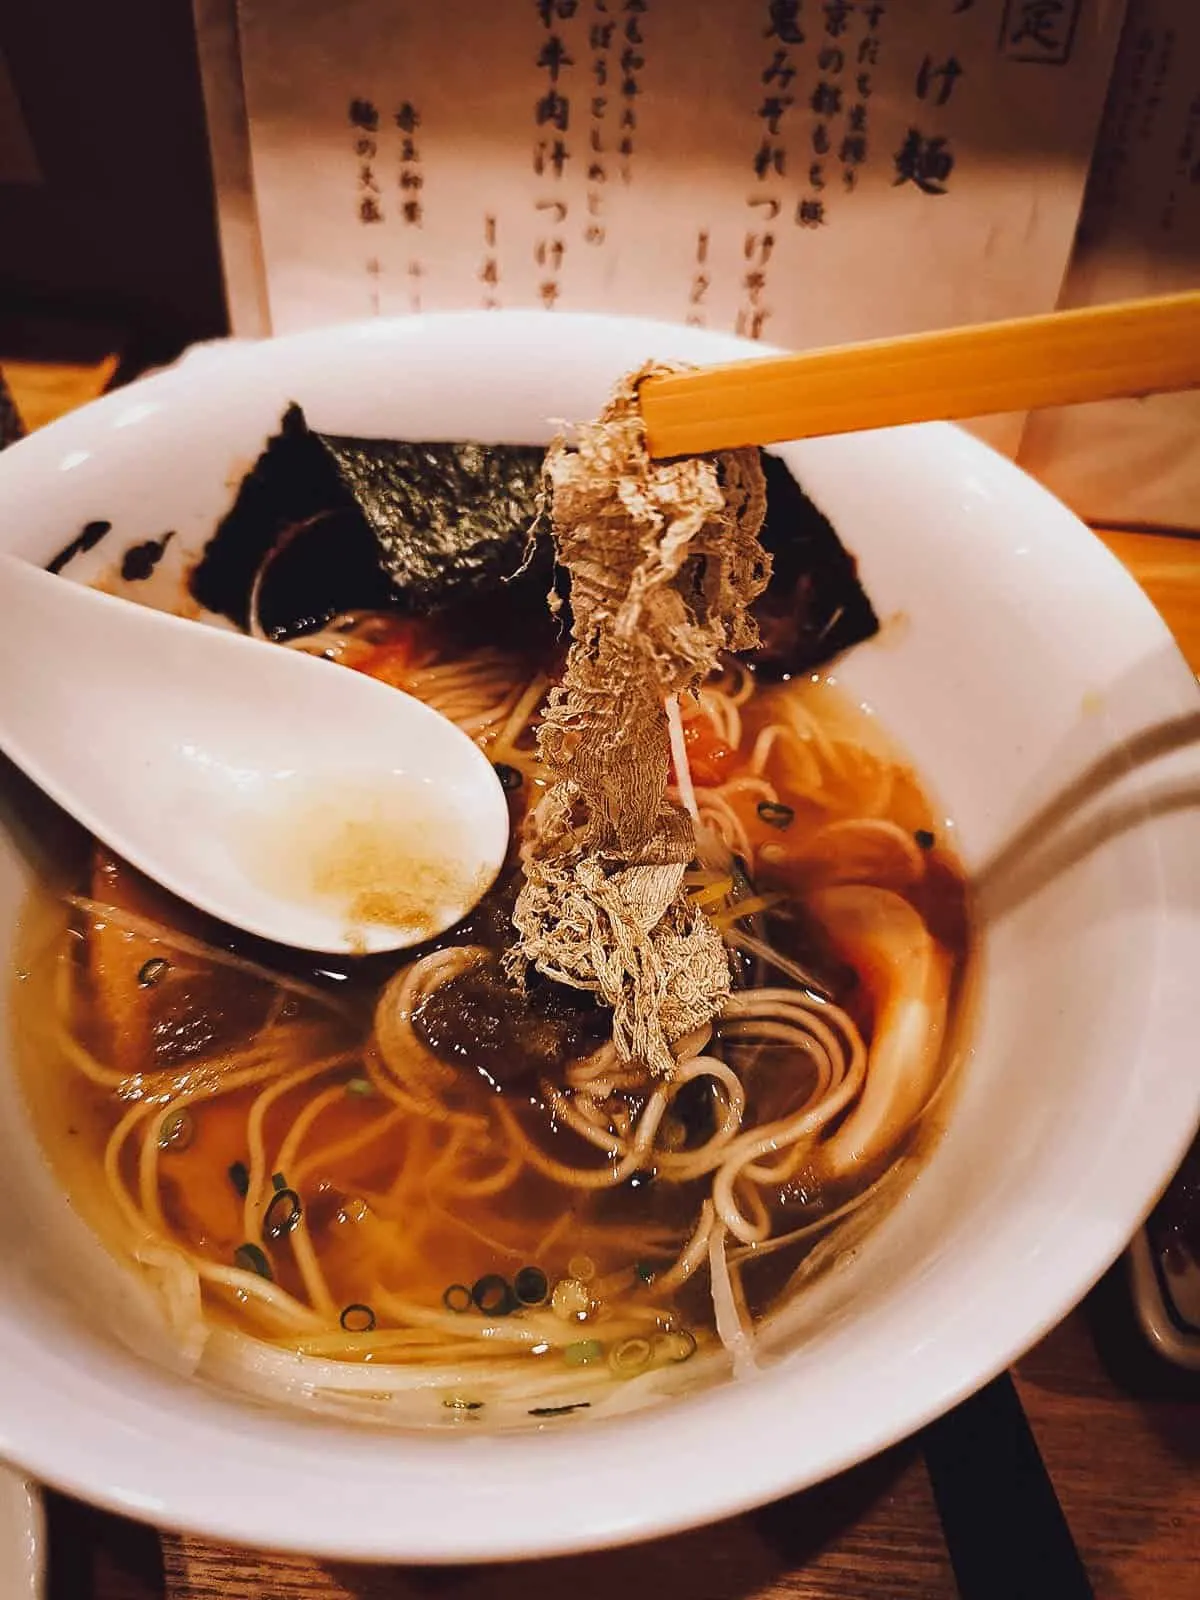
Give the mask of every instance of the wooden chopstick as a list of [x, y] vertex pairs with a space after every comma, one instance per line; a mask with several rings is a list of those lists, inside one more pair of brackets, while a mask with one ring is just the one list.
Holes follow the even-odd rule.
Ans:
[[659, 458], [937, 419], [952, 419], [1200, 387], [1200, 293], [1187, 293], [921, 334], [652, 377], [642, 384], [639, 395], [651, 455]]

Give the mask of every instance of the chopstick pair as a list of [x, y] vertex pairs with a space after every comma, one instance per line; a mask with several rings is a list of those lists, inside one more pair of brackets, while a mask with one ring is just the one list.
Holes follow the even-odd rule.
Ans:
[[937, 419], [955, 419], [1200, 387], [1200, 293], [1185, 293], [736, 363], [648, 378], [639, 389], [650, 455], [661, 458]]

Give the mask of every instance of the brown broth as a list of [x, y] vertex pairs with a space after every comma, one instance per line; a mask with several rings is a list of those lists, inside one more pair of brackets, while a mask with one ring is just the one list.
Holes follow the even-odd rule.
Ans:
[[[85, 887], [94, 899], [300, 978], [336, 1000], [339, 1010], [203, 956], [179, 952], [102, 915], [63, 910], [50, 885], [29, 912], [17, 1011], [21, 1063], [34, 1121], [65, 1190], [115, 1251], [127, 1256], [135, 1242], [104, 1177], [104, 1150], [122, 1118], [158, 1093], [166, 1110], [183, 1093], [201, 1093], [187, 1108], [186, 1137], [157, 1152], [157, 1232], [195, 1258], [228, 1268], [248, 1242], [265, 1250], [275, 1283], [304, 1306], [313, 1303], [293, 1233], [248, 1239], [237, 1173], [252, 1164], [248, 1128], [256, 1101], [285, 1075], [342, 1050], [345, 1059], [278, 1095], [262, 1117], [261, 1140], [277, 1184], [295, 1191], [330, 1303], [315, 1309], [334, 1334], [342, 1307], [370, 1305], [379, 1330], [396, 1325], [387, 1297], [440, 1313], [447, 1288], [536, 1266], [550, 1283], [582, 1275], [594, 1301], [580, 1334], [603, 1333], [605, 1315], [648, 1304], [656, 1328], [687, 1326], [702, 1342], [713, 1338], [713, 1315], [703, 1271], [672, 1295], [656, 1296], [653, 1277], [668, 1268], [691, 1235], [709, 1182], [672, 1183], [649, 1167], [614, 1188], [571, 1188], [526, 1164], [498, 1196], [478, 1191], [505, 1165], [510, 1117], [536, 1151], [565, 1166], [600, 1173], [609, 1159], [557, 1119], [547, 1089], [604, 1037], [605, 1014], [577, 995], [541, 985], [523, 1002], [498, 998], [498, 980], [483, 967], [450, 982], [417, 1012], [417, 1036], [452, 1072], [448, 1104], [482, 1130], [475, 1153], [463, 1155], [461, 1126], [396, 1106], [379, 1091], [364, 1059], [376, 997], [396, 966], [393, 958], [351, 961], [313, 972], [284, 952], [266, 950], [209, 923], [98, 852]], [[870, 720], [821, 683], [759, 690], [745, 707], [739, 749], [723, 746], [713, 726], [688, 729], [696, 770], [727, 781], [744, 773], [757, 737], [790, 702], [814, 718], [828, 755], [821, 806], [802, 763], [779, 753], [765, 767], [791, 820], [763, 818], [753, 791], [731, 797], [756, 863], [753, 890], [772, 899], [758, 924], [772, 943], [818, 975], [871, 1042], [880, 1000], [869, 979], [835, 957], [806, 907], [806, 894], [855, 865], [805, 854], [816, 827], [871, 812], [919, 842], [923, 872], [917, 882], [891, 885], [918, 911], [951, 964], [950, 1007], [940, 1071], [950, 1074], [960, 1036], [972, 933], [966, 881], [923, 786]], [[888, 1164], [926, 1149], [944, 1113], [944, 1095], [936, 1114], [919, 1116], [877, 1165], [833, 1182], [822, 1171], [819, 1141], [801, 1168], [766, 1198], [774, 1237], [822, 1217], [873, 1183]], [[120, 1083], [102, 1089], [74, 1068], [48, 1034], [55, 966], [43, 952], [54, 923], [77, 930], [66, 942], [76, 984], [71, 1020], [75, 1036]], [[765, 1045], [747, 1078], [747, 1126], [785, 1115], [811, 1088], [813, 1070], [791, 1050]], [[271, 1073], [220, 1093], [205, 1064], [249, 1047], [267, 1017], [288, 1047]], [[466, 922], [429, 948], [472, 943], [497, 952], [512, 937], [507, 915], [517, 883], [512, 870]], [[810, 1246], [803, 1243], [745, 1266], [746, 1303], [753, 1318], [767, 1312]], [[205, 1310], [218, 1323], [289, 1345], [255, 1299], [205, 1288]], [[702, 1141], [716, 1111], [711, 1092], [674, 1111], [680, 1149]], [[131, 1136], [122, 1147], [117, 1170], [135, 1204], [142, 1183], [143, 1141]], [[535, 774], [510, 796], [516, 822], [538, 781]], [[635, 1122], [647, 1088], [614, 1102]], [[294, 1133], [322, 1101], [303, 1137]]]

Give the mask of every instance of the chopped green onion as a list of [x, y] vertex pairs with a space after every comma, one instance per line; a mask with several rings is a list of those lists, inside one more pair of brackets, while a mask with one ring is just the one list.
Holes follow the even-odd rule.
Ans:
[[648, 1285], [654, 1282], [656, 1275], [656, 1271], [652, 1263], [641, 1261], [634, 1264], [634, 1273], [637, 1279], [644, 1285]]
[[170, 963], [162, 958], [151, 958], [140, 967], [137, 974], [137, 982], [140, 988], [151, 988], [159, 982], [169, 969]]
[[605, 1348], [602, 1342], [596, 1339], [584, 1339], [568, 1345], [563, 1349], [563, 1356], [566, 1363], [573, 1366], [586, 1365], [604, 1358]]
[[649, 1341], [643, 1337], [632, 1337], [624, 1340], [613, 1349], [609, 1356], [609, 1365], [616, 1376], [625, 1377], [631, 1376], [643, 1370], [649, 1365], [652, 1358], [652, 1347]]
[[577, 1402], [569, 1404], [554, 1406], [548, 1406], [532, 1408], [527, 1414], [534, 1417], [553, 1417], [567, 1415], [577, 1410], [590, 1408], [590, 1402]]
[[517, 1300], [524, 1306], [536, 1306], [545, 1303], [549, 1293], [549, 1286], [547, 1276], [540, 1268], [528, 1266], [519, 1270], [515, 1276], [513, 1286]]
[[361, 1303], [353, 1303], [346, 1306], [341, 1313], [339, 1321], [343, 1330], [351, 1334], [368, 1333], [376, 1327], [376, 1315], [371, 1307]]
[[923, 850], [928, 851], [934, 848], [936, 841], [934, 833], [926, 829], [917, 829], [914, 834], [915, 843]]
[[473, 1303], [472, 1290], [462, 1283], [453, 1283], [447, 1287], [442, 1296], [443, 1302], [447, 1309], [457, 1314], [463, 1314], [470, 1310]]
[[484, 1402], [475, 1400], [468, 1400], [455, 1397], [443, 1399], [442, 1404], [444, 1408], [452, 1410], [474, 1412], [484, 1408]]
[[157, 1143], [160, 1149], [181, 1152], [190, 1147], [195, 1137], [195, 1127], [193, 1119], [186, 1109], [181, 1108], [165, 1114], [160, 1124]]
[[270, 1282], [274, 1279], [268, 1258], [255, 1243], [243, 1243], [234, 1253], [234, 1264], [242, 1270], [254, 1273]]
[[364, 1098], [371, 1098], [375, 1093], [375, 1088], [368, 1078], [360, 1077], [353, 1077], [347, 1081], [344, 1087], [346, 1095]]
[[786, 804], [763, 800], [757, 806], [757, 813], [760, 819], [772, 827], [782, 830], [787, 828], [794, 820], [795, 814], [794, 809]]
[[227, 1174], [235, 1190], [241, 1198], [246, 1198], [249, 1188], [249, 1172], [247, 1166], [242, 1161], [234, 1161], [227, 1170]]
[[302, 1209], [298, 1193], [286, 1187], [276, 1190], [266, 1211], [263, 1223], [263, 1237], [266, 1242], [279, 1241], [288, 1235], [300, 1221]]
[[571, 1258], [568, 1264], [568, 1273], [570, 1277], [584, 1284], [589, 1283], [596, 1275], [596, 1265], [592, 1258], [584, 1254], [580, 1254]]
[[697, 1340], [687, 1329], [672, 1332], [662, 1335], [655, 1340], [655, 1354], [673, 1363], [680, 1363], [690, 1359], [697, 1349]]
[[281, 1192], [287, 1189], [288, 1185], [285, 1176], [280, 1172], [274, 1172], [271, 1179], [273, 1188], [276, 1192]]
[[472, 1301], [485, 1316], [500, 1317], [508, 1315], [514, 1310], [517, 1302], [512, 1289], [507, 1280], [498, 1274], [487, 1274], [476, 1281], [470, 1292]]
[[502, 788], [506, 792], [512, 792], [520, 788], [523, 783], [523, 776], [520, 770], [506, 763], [498, 762], [493, 765]]

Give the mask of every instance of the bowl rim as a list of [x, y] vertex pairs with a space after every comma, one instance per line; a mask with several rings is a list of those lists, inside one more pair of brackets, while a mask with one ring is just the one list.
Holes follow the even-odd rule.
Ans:
[[[1000, 1315], [985, 1354], [957, 1352], [938, 1379], [888, 1402], [885, 1421], [848, 1430], [824, 1455], [819, 1471], [793, 1468], [786, 1448], [740, 1462], [736, 1479], [710, 1473], [667, 1501], [609, 1473], [591, 1503], [581, 1495], [576, 1516], [534, 1529], [531, 1517], [513, 1518], [503, 1489], [490, 1496], [481, 1484], [490, 1475], [502, 1480], [517, 1459], [528, 1473], [530, 1434], [472, 1439], [353, 1435], [365, 1469], [382, 1468], [388, 1439], [395, 1454], [422, 1458], [421, 1474], [391, 1470], [392, 1485], [419, 1494], [399, 1536], [385, 1514], [357, 1511], [324, 1480], [325, 1493], [340, 1503], [316, 1527], [306, 1491], [304, 1517], [290, 1510], [287, 1495], [258, 1499], [216, 1470], [187, 1477], [167, 1436], [139, 1438], [139, 1451], [115, 1472], [100, 1416], [83, 1418], [73, 1437], [31, 1427], [20, 1433], [3, 1411], [5, 1393], [26, 1380], [9, 1362], [0, 1362], [0, 1452], [55, 1487], [122, 1514], [225, 1542], [365, 1561], [438, 1564], [543, 1557], [638, 1542], [736, 1515], [846, 1469], [925, 1425], [994, 1377], [1045, 1335], [1117, 1260], [1194, 1136], [1186, 1112], [1200, 1115], [1200, 1101], [1180, 1073], [1180, 1131], [1173, 1137], [1159, 1115], [1153, 1155], [1142, 1157], [1134, 1182], [1124, 1173], [1127, 1223], [1107, 1212], [1084, 1241], [1050, 1251], [1054, 1289], [1042, 1289], [1037, 1315]], [[213, 370], [232, 381], [242, 363], [269, 364], [278, 345], [316, 360], [327, 344], [409, 337], [434, 324], [527, 326], [531, 337], [545, 337], [545, 312], [439, 312], [321, 329], [265, 341], [224, 341], [201, 347], [170, 368], [125, 387], [51, 424], [0, 456], [0, 485], [13, 462], [37, 465], [86, 440], [133, 396], [187, 401], [193, 372]], [[916, 449], [965, 463], [985, 480], [1034, 500], [1080, 543], [1079, 559], [1125, 585], [1129, 621], [1163, 655], [1165, 684], [1183, 711], [1200, 706], [1195, 683], [1167, 628], [1117, 561], [1063, 505], [1006, 459], [955, 426], [934, 422], [902, 430]], [[787, 1393], [786, 1373], [775, 1373], [671, 1403], [674, 1460], [681, 1466], [738, 1412], [733, 1438], [745, 1441], [770, 1424]], [[1190, 1051], [1173, 1021], [1168, 984], [1184, 986], [1200, 955], [1200, 918], [1171, 918], [1172, 955], [1147, 1001], [1141, 1049], [1183, 1059]], [[579, 1481], [578, 1456], [586, 1447], [580, 1435], [536, 1435], [537, 1483], [544, 1487]], [[651, 342], [693, 333], [671, 324], [595, 313], [555, 314], [555, 327], [575, 324], [601, 332], [615, 324]], [[477, 1495], [463, 1524], [448, 1529], [431, 1511], [465, 1459], [470, 1450]], [[295, 1470], [297, 1440], [312, 1441], [317, 1423], [269, 1414], [275, 1456]], [[589, 1423], [590, 1439], [622, 1433], [630, 1456], [656, 1412]], [[773, 354], [772, 348], [711, 334], [705, 343], [726, 360], [734, 347], [747, 356]], [[318, 1491], [323, 1479], [320, 1447], [311, 1451], [306, 1483]], [[225, 1403], [214, 1395], [212, 1417]]]

